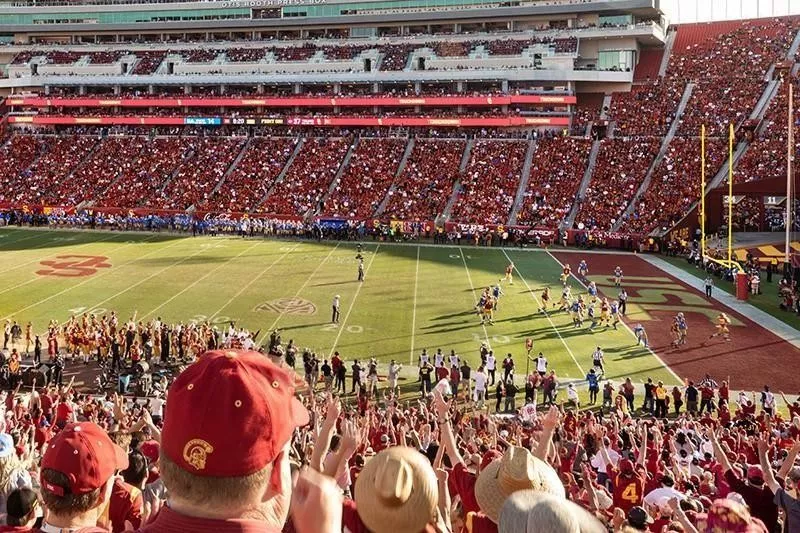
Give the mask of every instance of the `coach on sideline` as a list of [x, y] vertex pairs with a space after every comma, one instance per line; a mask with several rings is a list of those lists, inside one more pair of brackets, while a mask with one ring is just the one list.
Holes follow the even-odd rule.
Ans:
[[[289, 444], [295, 428], [308, 424], [310, 414], [295, 396], [291, 376], [273, 364], [263, 354], [237, 350], [209, 351], [179, 376], [171, 387], [166, 408], [160, 457], [160, 473], [168, 494], [168, 500], [151, 522], [139, 530], [144, 533], [251, 532], [280, 532], [287, 518], [292, 497], [292, 485], [289, 464]], [[334, 480], [315, 473], [303, 473], [298, 480], [293, 501], [295, 530], [299, 533], [326, 533], [341, 530], [341, 497]]]

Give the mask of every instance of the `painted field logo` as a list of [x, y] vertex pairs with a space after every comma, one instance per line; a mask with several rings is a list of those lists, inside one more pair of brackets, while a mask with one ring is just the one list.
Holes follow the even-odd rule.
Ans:
[[316, 313], [316, 306], [310, 301], [300, 298], [280, 298], [278, 299], [263, 303], [255, 307], [255, 311], [263, 311], [281, 314], [311, 315]]
[[40, 266], [50, 267], [36, 271], [36, 275], [45, 276], [70, 277], [81, 277], [94, 275], [99, 268], [108, 268], [112, 266], [108, 261], [108, 257], [104, 256], [80, 255], [61, 255], [52, 260], [41, 261]]

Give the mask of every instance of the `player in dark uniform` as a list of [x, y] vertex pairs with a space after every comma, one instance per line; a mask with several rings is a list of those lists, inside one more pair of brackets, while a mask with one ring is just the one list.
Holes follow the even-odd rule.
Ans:
[[363, 283], [364, 279], [364, 264], [363, 257], [359, 257], [358, 262], [358, 281]]

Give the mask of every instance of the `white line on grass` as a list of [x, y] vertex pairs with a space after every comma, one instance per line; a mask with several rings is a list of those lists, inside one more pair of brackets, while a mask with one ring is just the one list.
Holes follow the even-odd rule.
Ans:
[[[0, 291], [0, 294], [11, 291], [37, 281], [45, 277], [37, 275], [37, 276], [31, 279], [12, 286], [7, 288]], [[4, 271], [0, 271], [0, 275], [11, 270], [33, 263], [42, 261], [47, 258], [41, 258]], [[114, 252], [119, 249], [131, 244], [123, 244], [107, 252], [109, 254]], [[141, 242], [147, 242], [148, 238], [147, 240]], [[94, 241], [97, 242], [102, 242], [100, 241]]]
[[[572, 351], [561, 334], [558, 328], [553, 321], [548, 311], [545, 308], [545, 315], [551, 326], [565, 347], [581, 374], [580, 377], [583, 378], [586, 374]], [[543, 307], [537, 296], [515, 264], [514, 267], [525, 286], [540, 309]], [[504, 249], [503, 253], [510, 263], [514, 263]]]
[[[340, 243], [338, 241], [326, 257], [321, 261], [299, 289], [295, 292], [294, 298], [298, 297], [306, 286], [330, 257], [338, 248]], [[286, 313], [285, 311], [280, 313], [267, 330], [266, 330], [261, 342], [260, 341], [259, 346], [262, 346], [264, 342], [268, 339], [268, 335], [265, 333], [272, 331]]]
[[409, 365], [413, 365], [414, 352], [415, 348], [415, 339], [416, 317], [417, 296], [419, 267], [420, 247], [417, 247], [415, 276], [412, 319], [411, 346], [410, 350]]
[[[42, 236], [42, 234], [49, 234], [56, 233], [55, 230], [46, 230], [42, 233], [29, 235], [20, 239], [15, 239], [8, 241], [0, 241], [0, 245], [10, 244], [14, 244]], [[51, 243], [51, 238], [53, 237], [48, 237], [44, 242], [39, 245], [34, 246], [27, 249], [34, 249], [40, 247], [44, 247], [44, 245]], [[23, 229], [19, 231], [24, 231]]]
[[[678, 383], [683, 384], [684, 382], [652, 349], [648, 346], [646, 348], [655, 359], [676, 379]], [[637, 337], [625, 320], [620, 320], [620, 321], [628, 332], [635, 338]], [[547, 254], [563, 268], [564, 265], [548, 250]], [[587, 287], [575, 274], [571, 274], [585, 290]]]
[[[161, 247], [148, 253], [123, 263], [113, 270], [108, 270], [95, 276], [89, 276], [87, 280], [81, 282], [71, 286], [38, 301], [1, 318], [0, 320], [4, 320], [24, 311], [28, 310], [70, 291], [90, 282], [95, 281], [109, 274], [117, 271], [117, 269], [135, 262], [155, 253], [165, 250], [185, 241], [182, 239], [176, 239], [174, 242], [164, 247]], [[128, 246], [139, 243], [128, 243]]]
[[257, 242], [250, 246], [213, 269], [207, 272], [202, 276], [198, 278], [192, 283], [170, 297], [155, 308], [141, 316], [140, 320], [143, 320], [165, 306], [179, 296], [189, 290], [221, 268], [227, 265], [247, 252], [256, 247], [259, 243]]
[[279, 257], [261, 271], [258, 275], [254, 277], [246, 284], [233, 296], [214, 313], [208, 319], [210, 322], [221, 312], [237, 298], [254, 283], [259, 279], [274, 266], [297, 248], [301, 243], [297, 243]]
[[[351, 301], [350, 305], [342, 323], [338, 330], [338, 332], [333, 344], [329, 353], [329, 357], [332, 357], [334, 351], [344, 329], [348, 319], [355, 304], [356, 300], [363, 285], [363, 282], [359, 282], [357, 289]], [[365, 279], [378, 253], [381, 244], [378, 244], [366, 269], [365, 270]]]
[[[475, 305], [477, 305], [478, 301], [476, 297], [474, 285], [472, 281], [470, 272], [466, 262], [464, 254], [462, 249], [458, 246], [459, 254], [460, 258], [461, 258], [465, 268], [470, 286], [471, 286], [472, 294]], [[491, 350], [491, 346], [487, 330], [485, 325], [482, 320], [481, 325], [483, 329], [486, 343]]]

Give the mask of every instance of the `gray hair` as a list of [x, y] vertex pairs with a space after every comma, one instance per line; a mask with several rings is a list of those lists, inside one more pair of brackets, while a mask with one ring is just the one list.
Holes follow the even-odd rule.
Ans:
[[499, 517], [498, 533], [548, 533], [552, 532], [565, 533], [603, 533], [607, 531], [603, 524], [583, 508], [567, 500], [534, 490], [522, 490], [514, 493], [506, 499]]

